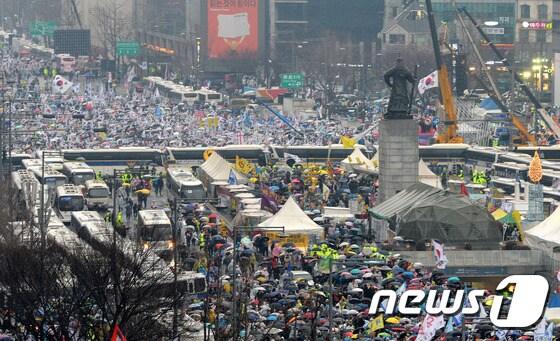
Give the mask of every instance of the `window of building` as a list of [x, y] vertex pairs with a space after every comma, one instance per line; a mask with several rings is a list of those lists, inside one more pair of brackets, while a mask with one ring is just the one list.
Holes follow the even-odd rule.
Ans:
[[539, 42], [546, 42], [546, 31], [536, 31], [536, 41]]
[[519, 42], [523, 42], [525, 43], [529, 41], [529, 31], [525, 29], [520, 29], [519, 32]]
[[390, 34], [389, 37], [389, 43], [392, 44], [405, 44], [405, 35], [403, 34]]
[[304, 5], [306, 4], [300, 3], [279, 3], [276, 8], [277, 14], [277, 21], [306, 21], [305, 10]]
[[392, 7], [391, 9], [392, 13], [392, 17], [395, 18], [398, 14], [398, 9], [400, 8], [396, 7]]
[[521, 5], [520, 8], [520, 17], [524, 19], [529, 19], [530, 17], [530, 6], [528, 5]]
[[538, 19], [543, 20], [547, 20], [548, 18], [548, 6], [545, 4], [540, 4], [542, 5], [538, 5]]

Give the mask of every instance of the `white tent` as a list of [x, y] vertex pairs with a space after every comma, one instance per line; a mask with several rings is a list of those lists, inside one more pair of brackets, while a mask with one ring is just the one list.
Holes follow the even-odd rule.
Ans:
[[341, 163], [347, 171], [368, 172], [372, 172], [377, 171], [377, 167], [374, 162], [366, 157], [359, 148], [355, 148], [354, 150], [348, 157], [341, 161]]
[[207, 183], [211, 183], [215, 181], [228, 181], [229, 176], [232, 168], [237, 179], [238, 184], [247, 184], [248, 180], [247, 177], [233, 169], [232, 165], [219, 155], [218, 153], [214, 152], [200, 167], [199, 172], [206, 181]]
[[285, 231], [284, 231], [286, 235], [295, 234], [317, 235], [320, 239], [323, 235], [323, 228], [306, 215], [294, 200], [294, 199], [290, 197], [279, 211], [275, 215], [259, 224], [258, 227], [284, 227]]
[[336, 222], [343, 222], [347, 220], [347, 219], [354, 218], [354, 215], [349, 208], [333, 207], [328, 207], [328, 206], [323, 208], [323, 215], [321, 215], [325, 218], [328, 218], [333, 220]]
[[431, 171], [427, 166], [421, 158], [418, 165], [418, 181], [422, 183], [439, 189], [443, 189], [439, 176], [438, 176]]
[[552, 248], [560, 245], [560, 229], [558, 228], [560, 225], [560, 206], [546, 219], [537, 225], [525, 232], [525, 238], [530, 247], [540, 249], [548, 253], [552, 253]]

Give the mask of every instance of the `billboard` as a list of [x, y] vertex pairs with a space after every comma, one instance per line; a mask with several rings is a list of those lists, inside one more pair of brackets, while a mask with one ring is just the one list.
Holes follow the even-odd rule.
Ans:
[[207, 35], [207, 51], [208, 59], [223, 60], [243, 60], [254, 59], [258, 56], [259, 46], [259, 0], [207, 0], [207, 22], [208, 28]]
[[89, 56], [90, 54], [91, 39], [90, 36], [90, 30], [82, 29], [61, 29], [54, 31], [54, 46], [55, 54], [59, 54], [66, 53], [76, 57], [81, 56]]

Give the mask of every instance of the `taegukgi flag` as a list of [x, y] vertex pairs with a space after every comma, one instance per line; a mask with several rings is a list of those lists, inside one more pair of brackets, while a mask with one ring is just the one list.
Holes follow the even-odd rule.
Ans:
[[423, 95], [426, 90], [437, 87], [439, 86], [438, 75], [438, 71], [436, 70], [420, 80], [418, 84], [418, 91], [420, 95]]
[[440, 241], [436, 240], [432, 240], [432, 248], [433, 246], [434, 255], [436, 259], [436, 267], [439, 269], [445, 269], [448, 262], [448, 260], [444, 252], [443, 244]]

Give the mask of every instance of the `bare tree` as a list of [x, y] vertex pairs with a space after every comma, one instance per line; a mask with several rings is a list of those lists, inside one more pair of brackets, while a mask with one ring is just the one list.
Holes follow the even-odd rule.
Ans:
[[[14, 223], [15, 218], [24, 219], [25, 215], [15, 209], [10, 209], [5, 205], [0, 208], [0, 300], [13, 317], [14, 325], [0, 327], [18, 335], [18, 339], [25, 339], [25, 334], [33, 335], [37, 339], [58, 340], [65, 339], [70, 340], [78, 336], [103, 340], [108, 338], [115, 325], [119, 325], [129, 340], [149, 340], [170, 339], [173, 307], [179, 306], [186, 298], [186, 294], [180, 285], [175, 291], [173, 271], [163, 260], [150, 250], [146, 250], [129, 241], [118, 238], [116, 243], [107, 245], [62, 242], [56, 238], [48, 238], [44, 249], [41, 242], [39, 230], [31, 216], [27, 215], [29, 219]], [[17, 197], [8, 186], [0, 184], [0, 200]], [[188, 337], [188, 322], [179, 316], [180, 330]], [[70, 227], [57, 227], [63, 231]], [[50, 227], [48, 237], [53, 235]]]
[[101, 0], [91, 9], [95, 17], [95, 24], [92, 29], [99, 38], [101, 44], [104, 49], [107, 56], [115, 57], [117, 41], [130, 39], [132, 35], [132, 24], [130, 20], [130, 16], [129, 9], [125, 0]]

